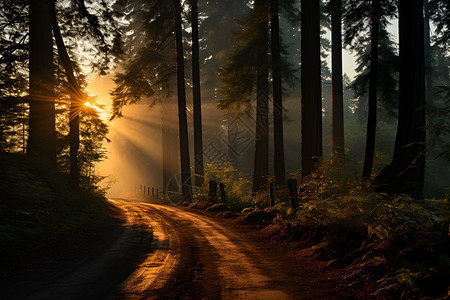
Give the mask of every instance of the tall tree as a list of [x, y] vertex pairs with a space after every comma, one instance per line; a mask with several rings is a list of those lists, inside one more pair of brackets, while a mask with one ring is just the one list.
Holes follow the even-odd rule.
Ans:
[[302, 177], [307, 176], [316, 169], [316, 165], [322, 156], [322, 126], [321, 91], [321, 71], [320, 48], [320, 5], [319, 1], [313, 0], [303, 0], [301, 3], [301, 30], [302, 34], [301, 41], [301, 165]]
[[173, 117], [177, 115], [176, 102], [178, 101], [173, 97], [169, 97], [163, 100], [165, 101], [160, 105], [161, 109], [162, 149], [162, 154], [163, 192], [179, 192], [178, 181], [174, 178], [179, 172], [178, 129], [175, 125], [177, 120]]
[[176, 78], [177, 70], [176, 66], [175, 23], [174, 6], [172, 1], [138, 1], [130, 0], [124, 2], [120, 8], [124, 13], [129, 24], [126, 29], [127, 35], [123, 35], [125, 54], [118, 57], [122, 61], [123, 72], [116, 73], [114, 80], [117, 85], [112, 92], [113, 100], [113, 117], [121, 117], [123, 107], [144, 100], [148, 100], [151, 107], [160, 102], [162, 122], [162, 147], [163, 159], [162, 170], [164, 190], [179, 191], [178, 182], [175, 178], [179, 172], [178, 129], [177, 100], [171, 95], [176, 88]]
[[178, 101], [179, 128], [180, 148], [181, 175], [182, 185], [182, 198], [186, 200], [192, 200], [191, 174], [190, 169], [189, 147], [186, 108], [185, 83], [184, 70], [184, 64], [182, 30], [182, 12], [180, 0], [174, 0], [175, 10], [175, 24], [176, 46], [177, 87]]
[[195, 184], [199, 187], [202, 183], [204, 169], [203, 164], [202, 120], [201, 107], [201, 99], [200, 76], [199, 47], [198, 0], [191, 0], [191, 5], [192, 41], [192, 69], [193, 91], [193, 113], [194, 123], [194, 150], [195, 172]]
[[52, 26], [59, 57], [65, 70], [66, 77], [68, 81], [71, 104], [69, 118], [69, 125], [70, 129], [69, 133], [70, 143], [70, 175], [71, 181], [74, 186], [79, 186], [79, 181], [78, 153], [80, 140], [79, 134], [80, 130], [80, 118], [79, 116], [82, 105], [83, 97], [80, 86], [75, 76], [72, 62], [68, 54], [62, 37], [57, 18], [55, 4], [52, 0], [50, 11]]
[[384, 183], [387, 191], [403, 192], [419, 196], [423, 188], [424, 181], [425, 159], [425, 112], [423, 108], [425, 104], [424, 54], [423, 0], [398, 0], [399, 18], [400, 76], [399, 87], [399, 111], [397, 132], [393, 157], [391, 164], [381, 171], [377, 181]]
[[275, 180], [278, 185], [284, 184], [286, 180], [285, 175], [284, 137], [283, 132], [283, 112], [282, 89], [281, 66], [280, 43], [279, 16], [279, 7], [278, 0], [271, 0], [270, 3], [271, 39], [272, 61], [273, 94], [273, 109], [274, 131], [274, 170]]
[[342, 52], [342, 0], [331, 0], [330, 2], [331, 8], [332, 49], [332, 118], [333, 142], [333, 153], [336, 154], [339, 159], [342, 159], [344, 154], [344, 125], [343, 92]]
[[29, 1], [30, 8], [29, 23], [29, 94], [30, 105], [29, 126], [28, 154], [35, 155], [50, 160], [56, 167], [56, 140], [55, 117], [54, 86], [55, 79], [53, 61], [53, 45], [52, 28], [50, 14], [50, 0]]
[[380, 0], [373, 0], [371, 10], [371, 44], [370, 64], [369, 87], [369, 94], [368, 117], [367, 125], [366, 142], [364, 160], [362, 175], [363, 179], [368, 179], [371, 177], [373, 165], [375, 149], [376, 126], [377, 106], [377, 90], [378, 68], [379, 24], [380, 18]]
[[[396, 45], [386, 28], [380, 28], [379, 35], [378, 60], [377, 91], [377, 120], [389, 123], [396, 120], [398, 112], [398, 55]], [[359, 98], [355, 112], [358, 118], [361, 123], [367, 122], [368, 109], [366, 100], [369, 88], [370, 78], [370, 58], [371, 48], [370, 42], [362, 49], [358, 51], [357, 61], [358, 65], [356, 69], [359, 73], [348, 87], [354, 91], [355, 96]]]
[[426, 96], [427, 104], [430, 105], [433, 103], [433, 88], [432, 65], [432, 60], [430, 36], [430, 9], [428, 0], [424, 0], [424, 43], [425, 67], [426, 89]]
[[[269, 113], [268, 99], [269, 87], [268, 83], [269, 61], [269, 41], [268, 26], [270, 9], [268, 0], [259, 0], [254, 2], [253, 9], [240, 20], [240, 30], [236, 31], [233, 52], [229, 55], [227, 63], [222, 66], [219, 72], [220, 79], [224, 83], [224, 87], [220, 91], [224, 94], [224, 98], [220, 101], [218, 107], [237, 114], [244, 113], [248, 115], [253, 115], [253, 97], [256, 91], [256, 120], [254, 168], [253, 173], [253, 195], [267, 183], [268, 167], [268, 129]], [[286, 47], [280, 40], [280, 64], [283, 75], [283, 82], [290, 82], [294, 76], [294, 71], [291, 65], [286, 61]], [[283, 1], [280, 5], [280, 9], [286, 13], [288, 7], [292, 7], [292, 1]]]
[[267, 182], [268, 170], [269, 141], [268, 138], [269, 131], [268, 116], [269, 111], [268, 102], [269, 85], [268, 80], [268, 53], [267, 49], [268, 41], [268, 17], [269, 9], [267, 0], [255, 0], [255, 18], [257, 29], [256, 55], [257, 59], [256, 76], [256, 89], [257, 93], [256, 116], [256, 127], [255, 148], [253, 176], [253, 194], [259, 191]]

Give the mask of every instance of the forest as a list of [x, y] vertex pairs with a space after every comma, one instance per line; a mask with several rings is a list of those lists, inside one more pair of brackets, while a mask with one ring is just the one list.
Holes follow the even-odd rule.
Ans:
[[48, 239], [68, 246], [67, 236], [82, 234], [97, 223], [112, 224], [120, 213], [108, 199], [114, 197], [200, 210], [256, 228], [285, 247], [306, 249], [329, 270], [334, 270], [342, 285], [357, 292], [355, 298], [422, 299], [448, 299], [450, 295], [450, 217], [449, 213], [450, 165], [450, 2], [443, 0], [165, 0], [1, 0], [0, 7], [0, 248], [2, 264], [15, 269], [15, 262], [29, 255], [28, 244], [41, 249]]

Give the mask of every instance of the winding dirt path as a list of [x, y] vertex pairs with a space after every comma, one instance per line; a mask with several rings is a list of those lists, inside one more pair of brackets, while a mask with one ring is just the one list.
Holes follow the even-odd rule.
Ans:
[[[301, 262], [289, 259], [251, 230], [185, 208], [119, 200], [109, 200], [124, 212], [125, 222], [117, 239], [70, 262], [65, 262], [56, 267], [36, 271], [34, 275], [24, 276], [16, 276], [15, 282], [10, 285], [5, 294], [0, 293], [0, 299], [195, 299], [342, 299], [347, 298], [328, 282], [318, 279], [304, 268]], [[19, 292], [18, 286], [24, 287]]]

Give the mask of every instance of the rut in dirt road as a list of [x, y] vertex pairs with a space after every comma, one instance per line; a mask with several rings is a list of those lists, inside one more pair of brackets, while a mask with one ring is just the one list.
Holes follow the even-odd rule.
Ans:
[[110, 295], [111, 298], [131, 297], [142, 298], [179, 298], [238, 299], [345, 299], [333, 286], [322, 283], [309, 274], [297, 263], [290, 260], [259, 238], [255, 237], [250, 230], [207, 216], [201, 215], [187, 208], [120, 201], [111, 202], [125, 210], [133, 211], [140, 216], [139, 220], [152, 228], [154, 238], [152, 246], [155, 250], [119, 288], [116, 292]]
[[152, 204], [120, 200], [109, 200], [111, 204], [117, 207], [122, 213], [123, 219], [122, 226], [111, 229], [113, 236], [67, 260], [46, 266], [37, 266], [0, 279], [0, 299], [186, 299], [349, 299], [348, 294], [344, 295], [332, 284], [307, 271], [303, 262], [285, 256], [280, 249], [269, 242], [258, 232], [212, 216], [205, 215], [188, 208]]

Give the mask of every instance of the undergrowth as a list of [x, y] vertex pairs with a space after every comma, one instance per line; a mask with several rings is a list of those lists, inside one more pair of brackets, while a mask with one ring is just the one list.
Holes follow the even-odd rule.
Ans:
[[79, 190], [70, 186], [68, 176], [60, 173], [48, 166], [45, 162], [21, 155], [1, 153], [0, 158], [0, 250], [2, 254], [13, 253], [17, 251], [27, 251], [59, 239], [85, 231], [91, 223], [95, 222], [106, 216], [109, 210], [109, 206], [105, 200], [103, 191], [94, 186], [85, 186]]
[[[289, 231], [289, 236], [284, 238], [301, 240], [324, 260], [328, 261], [330, 267], [342, 269], [345, 279], [350, 285], [361, 288], [370, 283], [375, 283], [375, 288], [370, 291], [374, 297], [382, 297], [398, 299], [427, 298], [431, 299], [448, 297], [450, 289], [449, 225], [450, 221], [448, 196], [444, 199], [415, 199], [407, 195], [391, 195], [372, 192], [369, 183], [358, 179], [351, 167], [336, 166], [336, 161], [323, 162], [315, 173], [301, 180], [298, 187], [299, 195], [299, 204], [296, 210], [291, 209], [287, 188], [276, 186], [275, 191], [276, 205], [271, 209], [277, 211], [277, 217], [270, 226], [274, 235]], [[221, 165], [207, 165], [204, 184], [196, 197], [196, 201], [207, 201], [208, 182], [212, 179], [226, 184], [230, 205], [235, 208], [246, 207], [244, 214], [250, 210], [267, 208], [270, 204], [269, 191], [262, 191], [252, 198], [248, 181], [240, 177], [235, 169], [229, 164]], [[294, 177], [300, 178], [299, 174], [295, 172]]]
[[231, 163], [227, 162], [222, 164], [205, 164], [203, 183], [199, 190], [194, 194], [194, 201], [208, 201], [209, 182], [213, 180], [217, 182], [217, 196], [215, 200], [216, 203], [222, 201], [220, 194], [219, 184], [223, 182], [225, 189], [227, 206], [228, 204], [233, 211], [240, 211], [245, 208], [253, 205], [251, 194], [249, 192], [251, 185], [244, 174], [239, 172], [233, 167]]

